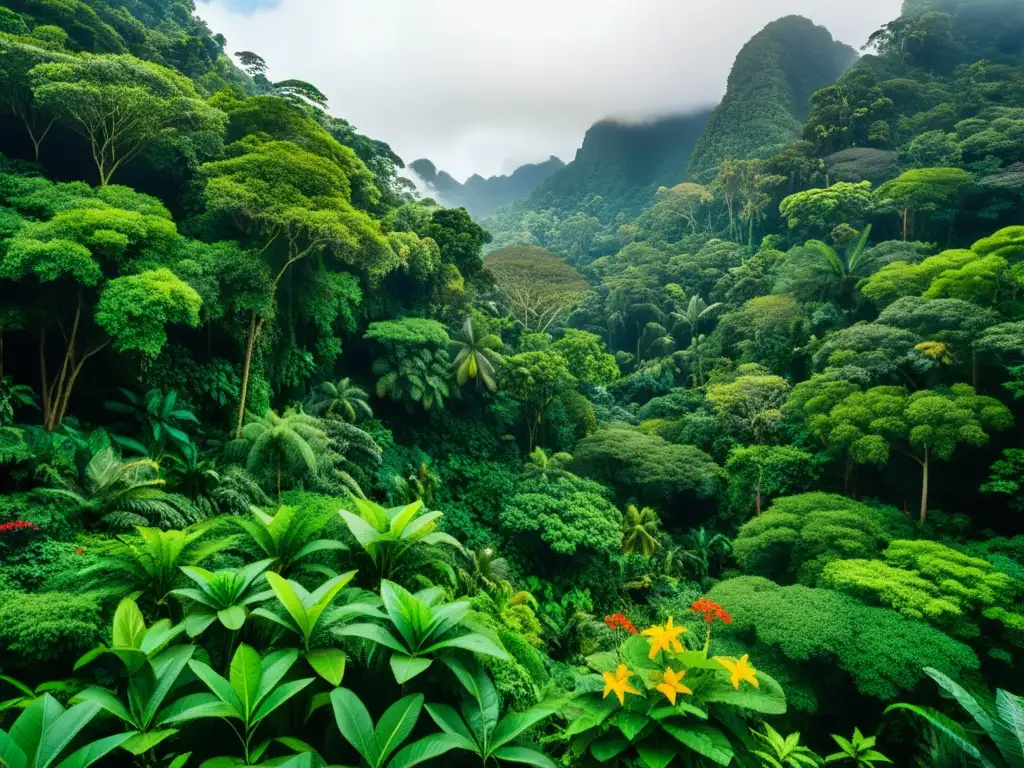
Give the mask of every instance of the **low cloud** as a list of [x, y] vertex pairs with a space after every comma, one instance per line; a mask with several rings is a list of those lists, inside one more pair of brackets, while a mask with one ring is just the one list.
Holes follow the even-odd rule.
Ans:
[[314, 83], [330, 97], [331, 112], [352, 121], [363, 133], [388, 142], [407, 161], [425, 156], [460, 180], [475, 172], [487, 175], [509, 172], [522, 163], [541, 161], [554, 154], [570, 161], [590, 124], [606, 116], [633, 119], [682, 112], [716, 102], [723, 95], [732, 61], [742, 45], [765, 24], [783, 15], [800, 14], [829, 28], [837, 39], [859, 48], [873, 30], [899, 14], [901, 0], [861, 0], [855, 3], [829, 0], [591, 0], [522, 0], [515, 3], [486, 0], [217, 0], [199, 3], [199, 14], [228, 39], [228, 51], [253, 50], [268, 60], [271, 79], [300, 78]]

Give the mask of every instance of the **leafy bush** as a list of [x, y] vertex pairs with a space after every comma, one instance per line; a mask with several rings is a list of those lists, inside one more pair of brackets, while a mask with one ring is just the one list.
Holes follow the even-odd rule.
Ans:
[[876, 559], [892, 540], [909, 536], [912, 528], [905, 515], [890, 507], [869, 506], [838, 495], [816, 492], [776, 499], [764, 514], [751, 520], [741, 527], [734, 542], [734, 556], [747, 573], [773, 579], [783, 584], [798, 582], [810, 586], [816, 585], [824, 567], [831, 561], [855, 557]]

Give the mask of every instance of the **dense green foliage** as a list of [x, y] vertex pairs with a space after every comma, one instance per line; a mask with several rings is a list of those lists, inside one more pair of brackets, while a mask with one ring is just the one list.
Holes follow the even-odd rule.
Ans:
[[[185, 1], [17, 0], [0, 10], [0, 762], [7, 766], [371, 765], [700, 766], [915, 765], [1017, 765], [1024, 650], [1024, 455], [1019, 432], [1024, 391], [1024, 48], [1024, 16], [1011, 0], [919, 0], [873, 36], [859, 63], [825, 31], [793, 16], [774, 23], [740, 52], [724, 103], [714, 112], [634, 126], [598, 123], [575, 159], [490, 220], [495, 236], [465, 211], [417, 198], [389, 147], [330, 114], [323, 91], [300, 80], [269, 81], [267, 63], [251, 50], [229, 56]], [[928, 681], [932, 678], [979, 724], [975, 730]]]

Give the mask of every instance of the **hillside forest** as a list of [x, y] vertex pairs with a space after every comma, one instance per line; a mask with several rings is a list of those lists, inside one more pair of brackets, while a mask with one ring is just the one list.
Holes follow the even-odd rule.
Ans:
[[1024, 759], [1024, 4], [1016, 0], [905, 0], [901, 15], [852, 48], [800, 16], [776, 20], [739, 50], [724, 99], [715, 109], [632, 126], [596, 123], [576, 157], [462, 185], [424, 160], [414, 165], [463, 196], [457, 209], [418, 195], [395, 151], [335, 114], [317, 84], [268, 78], [268, 62], [206, 27], [190, 0], [4, 0], [0, 13], [0, 760], [1, 768], [146, 768], [502, 766], [585, 768], [1023, 767]]

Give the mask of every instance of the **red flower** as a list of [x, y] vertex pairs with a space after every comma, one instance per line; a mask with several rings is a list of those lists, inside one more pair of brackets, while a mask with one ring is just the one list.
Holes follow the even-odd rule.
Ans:
[[620, 612], [604, 617], [604, 621], [609, 628], [613, 630], [623, 629], [633, 634], [638, 634], [638, 630], [632, 622]]
[[0, 535], [2, 535], [18, 531], [28, 531], [37, 532], [41, 529], [36, 525], [27, 521], [21, 520], [16, 520], [6, 523], [0, 524]]
[[74, 550], [76, 555], [81, 555], [85, 553], [85, 549], [82, 547], [78, 547]]
[[722, 621], [727, 624], [731, 624], [732, 620], [731, 615], [718, 604], [703, 597], [692, 604], [692, 609], [697, 613], [702, 615], [705, 622], [710, 625], [717, 619]]

